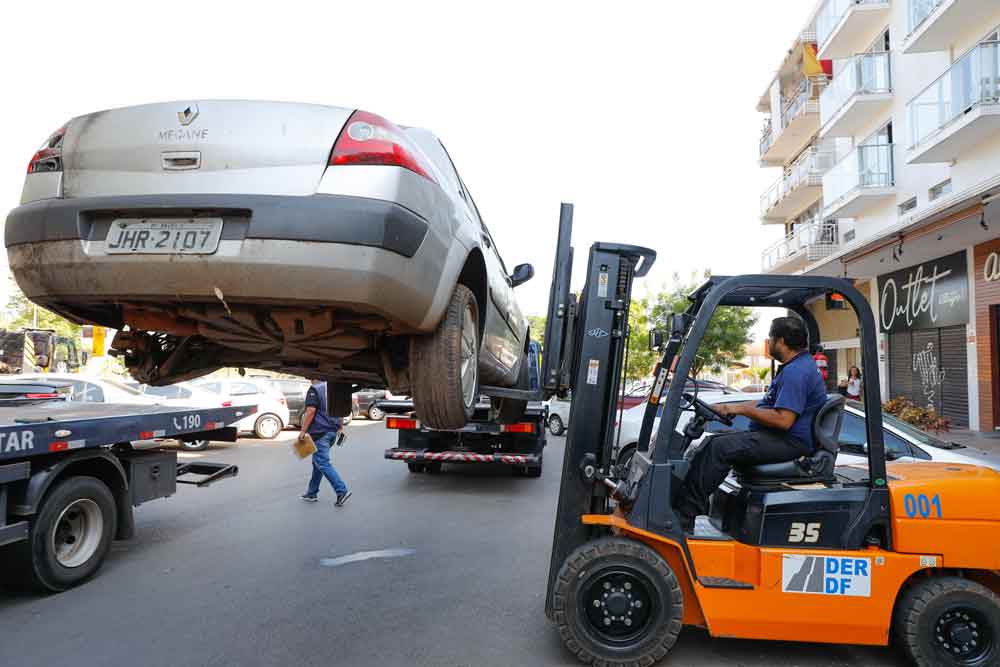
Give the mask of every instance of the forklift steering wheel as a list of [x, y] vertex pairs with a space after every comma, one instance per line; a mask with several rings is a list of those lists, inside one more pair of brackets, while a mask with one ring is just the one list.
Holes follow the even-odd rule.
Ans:
[[732, 417], [722, 415], [711, 406], [696, 396], [685, 392], [682, 396], [689, 406], [693, 408], [695, 412], [707, 420], [712, 420], [720, 422], [728, 426], [733, 426], [733, 421]]

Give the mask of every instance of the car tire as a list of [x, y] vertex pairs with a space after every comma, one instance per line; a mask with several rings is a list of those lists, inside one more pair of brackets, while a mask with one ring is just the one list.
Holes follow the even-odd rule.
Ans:
[[277, 437], [282, 431], [284, 426], [279, 416], [270, 413], [266, 413], [259, 416], [254, 425], [254, 434], [256, 438], [264, 440], [271, 440]]
[[620, 467], [628, 469], [632, 458], [637, 450], [637, 443], [629, 443], [620, 450], [616, 459], [616, 464]]
[[97, 572], [110, 549], [117, 527], [117, 517], [114, 498], [110, 489], [99, 479], [87, 476], [69, 478], [57, 483], [47, 494], [40, 510], [30, 528], [28, 540], [16, 544], [12, 568], [24, 577], [14, 585], [30, 587], [43, 592], [61, 592], [81, 583]]
[[[493, 406], [496, 411], [496, 421], [501, 424], [514, 424], [523, 420], [527, 408], [528, 400], [505, 398], [492, 398]], [[515, 388], [525, 390], [530, 390], [530, 382], [528, 360], [528, 355], [526, 351], [522, 357], [521, 363], [518, 372], [518, 377]]]
[[565, 427], [561, 417], [557, 414], [550, 414], [547, 424], [551, 435], [559, 436], [563, 434]]
[[384, 419], [385, 413], [377, 405], [373, 405], [368, 408], [367, 414], [367, 419], [374, 421], [380, 421]]
[[651, 665], [658, 662], [669, 652], [681, 631], [684, 599], [677, 577], [669, 565], [655, 550], [636, 540], [615, 537], [595, 540], [580, 546], [567, 557], [558, 572], [553, 592], [553, 616], [565, 646], [585, 664], [616, 665]]
[[184, 451], [202, 451], [207, 449], [210, 441], [201, 439], [199, 440], [193, 440], [189, 441], [180, 439], [179, 444], [180, 449]]
[[1000, 664], [1000, 597], [983, 585], [965, 578], [949, 576], [936, 576], [923, 579], [909, 587], [901, 596], [897, 603], [894, 624], [896, 642], [914, 664], [920, 667], [941, 667], [962, 666], [981, 667]]
[[479, 307], [472, 291], [462, 284], [456, 286], [444, 315], [436, 330], [430, 334], [412, 336], [410, 342], [410, 375], [415, 413], [424, 424], [435, 429], [461, 429], [472, 416], [478, 399]]

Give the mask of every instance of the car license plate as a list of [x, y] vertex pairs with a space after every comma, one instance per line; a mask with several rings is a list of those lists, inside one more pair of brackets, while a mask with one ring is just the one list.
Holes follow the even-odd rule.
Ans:
[[118, 219], [114, 220], [106, 238], [105, 249], [108, 254], [210, 254], [215, 252], [218, 248], [223, 222], [221, 218], [161, 218], [159, 219]]

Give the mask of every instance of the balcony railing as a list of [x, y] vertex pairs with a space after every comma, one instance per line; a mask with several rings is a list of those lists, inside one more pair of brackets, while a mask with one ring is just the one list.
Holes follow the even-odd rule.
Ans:
[[883, 4], [886, 0], [827, 0], [817, 15], [816, 22], [817, 41], [820, 50], [837, 27], [846, 13], [855, 5], [874, 4]]
[[860, 145], [823, 177], [824, 205], [829, 206], [847, 196], [855, 189], [887, 188], [894, 185], [893, 144]]
[[770, 247], [762, 253], [762, 269], [766, 272], [774, 269], [795, 259], [804, 259], [809, 262], [817, 261], [833, 254], [839, 246], [839, 237], [837, 221], [831, 220], [824, 222], [814, 222], [798, 225], [793, 232]]
[[951, 66], [946, 72], [912, 100], [908, 105], [911, 134], [911, 148], [917, 146], [979, 104], [1000, 103], [1000, 42], [988, 41], [980, 44]]
[[936, 8], [942, 4], [944, 0], [909, 0], [908, 5], [908, 31], [911, 34], [920, 27], [927, 18], [933, 13]]
[[782, 109], [782, 127], [788, 127], [810, 100], [818, 100], [825, 85], [821, 81], [803, 78], [793, 97], [785, 102]]
[[785, 172], [761, 197], [760, 203], [761, 215], [764, 216], [789, 194], [798, 188], [812, 181], [817, 185], [821, 184], [820, 179], [834, 164], [835, 152], [820, 146], [814, 146], [803, 153]]
[[760, 140], [759, 154], [762, 158], [773, 143], [774, 134], [769, 122], [767, 124], [762, 131], [762, 136]]
[[867, 53], [856, 56], [848, 62], [821, 94], [821, 123], [824, 125], [832, 118], [857, 94], [869, 94], [890, 92], [892, 87], [890, 53]]

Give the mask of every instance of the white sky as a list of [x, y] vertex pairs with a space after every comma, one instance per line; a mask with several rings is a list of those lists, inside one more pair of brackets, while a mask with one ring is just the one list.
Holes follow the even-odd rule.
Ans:
[[811, 0], [680, 2], [503, 2], [413, 2], [298, 3], [288, 0], [278, 3], [6, 2], [0, 33], [0, 59], [6, 100], [0, 105], [0, 197], [4, 211], [17, 205], [27, 161], [45, 138], [71, 117], [100, 109], [155, 101], [224, 98], [291, 100], [363, 108], [399, 123], [427, 127], [442, 137], [510, 268], [523, 261], [534, 263], [537, 278], [517, 291], [526, 313], [545, 313], [560, 201], [575, 203], [576, 279], [582, 281], [589, 244], [599, 240], [647, 245], [660, 254], [647, 285], [655, 289], [676, 271], [684, 275], [707, 267], [720, 274], [760, 272], [760, 252], [780, 235], [780, 228], [759, 224], [759, 197], [780, 173], [757, 165], [761, 118], [754, 107], [813, 5]]

